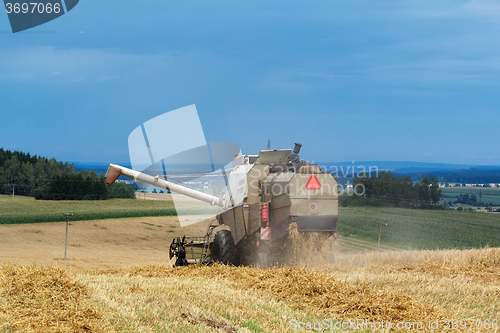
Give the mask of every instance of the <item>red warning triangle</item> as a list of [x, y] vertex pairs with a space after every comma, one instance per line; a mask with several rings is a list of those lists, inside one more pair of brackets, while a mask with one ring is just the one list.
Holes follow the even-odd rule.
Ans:
[[318, 179], [315, 175], [311, 175], [308, 180], [306, 184], [306, 188], [309, 190], [318, 190], [321, 188], [321, 184]]

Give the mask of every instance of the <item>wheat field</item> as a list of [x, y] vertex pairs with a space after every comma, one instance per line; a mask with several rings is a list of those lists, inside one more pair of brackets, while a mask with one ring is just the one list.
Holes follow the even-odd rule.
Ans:
[[[78, 252], [73, 252], [68, 262], [47, 259], [36, 263], [29, 263], [18, 258], [18, 263], [6, 260], [9, 247], [0, 245], [3, 257], [0, 273], [0, 332], [258, 332], [333, 331], [409, 331], [404, 328], [379, 329], [380, 323], [416, 325], [421, 322], [423, 327], [413, 326], [410, 330], [431, 330], [430, 323], [436, 323], [440, 326], [432, 331], [448, 331], [445, 326], [456, 325], [457, 331], [477, 331], [494, 332], [500, 315], [500, 248], [490, 248], [467, 250], [415, 251], [367, 251], [356, 253], [338, 251], [336, 263], [327, 265], [305, 253], [298, 266], [274, 268], [232, 267], [219, 265], [179, 267], [173, 268], [167, 258], [158, 254], [146, 258], [147, 246], [159, 246], [160, 239], [167, 233], [169, 221], [158, 218], [123, 220], [129, 230], [140, 238], [149, 237], [150, 242], [139, 243], [126, 249], [114, 244], [116, 238], [107, 246], [104, 238], [89, 237], [86, 241], [80, 238]], [[97, 227], [116, 237], [125, 237], [112, 228], [114, 220], [107, 221], [72, 223], [73, 232], [80, 228], [82, 233]], [[109, 261], [91, 265], [92, 249], [98, 241], [101, 251], [115, 252]], [[53, 225], [36, 224], [35, 237], [56, 237], [48, 231]], [[118, 260], [120, 251], [127, 256], [129, 266]], [[361, 323], [361, 327], [348, 327], [348, 321]], [[0, 233], [8, 234], [6, 226]], [[27, 225], [9, 228], [27, 228]], [[36, 251], [44, 251], [40, 245]]]

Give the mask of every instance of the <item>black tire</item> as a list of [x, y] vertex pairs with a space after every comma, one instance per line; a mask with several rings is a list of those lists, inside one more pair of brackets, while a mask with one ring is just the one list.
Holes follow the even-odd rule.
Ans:
[[235, 266], [239, 264], [237, 252], [230, 230], [221, 230], [216, 233], [213, 243], [211, 245], [211, 257], [212, 261], [217, 262], [228, 265], [235, 265]]

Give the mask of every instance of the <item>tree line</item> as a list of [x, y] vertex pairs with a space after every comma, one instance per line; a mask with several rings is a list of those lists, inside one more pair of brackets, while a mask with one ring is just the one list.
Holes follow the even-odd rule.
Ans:
[[[457, 199], [453, 202], [452, 200], [448, 201], [448, 205], [450, 206], [454, 204], [461, 204], [473, 206], [478, 206], [491, 207], [498, 206], [497, 204], [491, 203], [479, 202], [476, 195], [474, 194], [473, 194], [469, 196], [469, 194], [460, 194], [459, 196], [453, 197]], [[444, 198], [449, 198], [450, 196], [445, 195]]]
[[68, 163], [58, 162], [54, 158], [50, 159], [17, 151], [4, 150], [0, 147], [0, 194], [10, 194], [14, 191], [15, 195], [33, 196], [37, 199], [48, 200], [102, 200], [110, 198], [135, 198], [135, 186], [117, 183], [107, 186], [104, 182], [104, 176], [91, 171], [85, 170], [78, 172], [72, 164]]
[[434, 208], [444, 208], [440, 205], [441, 191], [438, 180], [434, 175], [430, 178], [425, 174], [419, 182], [414, 182], [410, 176], [404, 176], [398, 177], [390, 172], [381, 171], [378, 175], [373, 174], [370, 178], [364, 173], [357, 176], [353, 182], [354, 188], [359, 195], [362, 191], [362, 196], [352, 196], [349, 198], [342, 198], [341, 204], [346, 205], [387, 205], [396, 207], [429, 209]]

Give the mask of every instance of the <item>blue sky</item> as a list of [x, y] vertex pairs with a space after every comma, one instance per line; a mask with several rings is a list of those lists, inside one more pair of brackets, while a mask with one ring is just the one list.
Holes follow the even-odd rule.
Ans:
[[[303, 143], [301, 158], [322, 162], [385, 160], [488, 165], [500, 165], [498, 143], [500, 90], [500, 2], [484, 0], [464, 1], [300, 1], [228, 0], [174, 1], [82, 0], [72, 11], [55, 20], [24, 32], [12, 34], [6, 14], [0, 15], [0, 148], [28, 152], [71, 162], [129, 162], [127, 140], [131, 131], [146, 121], [168, 111], [196, 103], [207, 141], [227, 141], [239, 144], [244, 153], [252, 154], [266, 148], [268, 138], [273, 148], [293, 148], [294, 141]], [[165, 144], [175, 144], [175, 139], [165, 136]]]

